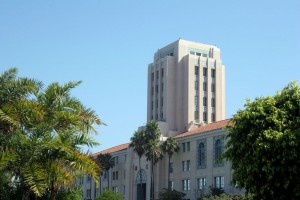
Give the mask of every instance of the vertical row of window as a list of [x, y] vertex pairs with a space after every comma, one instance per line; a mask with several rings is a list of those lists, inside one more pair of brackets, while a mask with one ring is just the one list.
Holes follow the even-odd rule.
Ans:
[[195, 88], [194, 95], [195, 93], [194, 109], [195, 107], [194, 112], [194, 118], [197, 122], [199, 119], [199, 95], [198, 97], [199, 93], [199, 66], [195, 66], [195, 83], [194, 83], [195, 85], [194, 90]]
[[[195, 75], [194, 88], [195, 92], [194, 103], [194, 118], [195, 120], [199, 120], [199, 74], [199, 66], [195, 66]], [[207, 106], [208, 102], [207, 95], [207, 69], [208, 71], [207, 67], [203, 67], [203, 100], [202, 98], [203, 104], [202, 102], [203, 108], [203, 122], [207, 123], [208, 119], [207, 112]], [[215, 120], [215, 108], [216, 104], [215, 97], [215, 78], [216, 74], [215, 69], [211, 69], [211, 78], [212, 76], [211, 90], [212, 94], [211, 103], [212, 110], [211, 115], [211, 121], [214, 122]]]
[[203, 98], [203, 122], [206, 123], [207, 123], [207, 95], [206, 97], [207, 93], [207, 68], [203, 68], [203, 89], [204, 93]]
[[[160, 116], [160, 120], [163, 120], [164, 117], [163, 112], [163, 104], [164, 106], [163, 94], [164, 86], [163, 81], [160, 84], [159, 81], [159, 77], [160, 75], [162, 81], [164, 76], [164, 68], [161, 68], [160, 73], [157, 69], [155, 73], [153, 71], [151, 74], [151, 79], [152, 83], [151, 90], [151, 95], [152, 99], [151, 104], [151, 119], [153, 119], [158, 120]], [[160, 114], [158, 114], [159, 106], [159, 101], [160, 103]], [[155, 85], [154, 87], [154, 77], [156, 78]], [[153, 98], [155, 95], [155, 103], [153, 99]], [[155, 108], [155, 117], [154, 114], [154, 106]], [[159, 98], [159, 90], [161, 95]]]

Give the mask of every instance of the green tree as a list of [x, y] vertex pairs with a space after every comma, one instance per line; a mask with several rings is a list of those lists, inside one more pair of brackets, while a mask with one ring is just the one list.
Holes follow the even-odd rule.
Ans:
[[96, 161], [99, 163], [100, 163], [101, 168], [105, 170], [107, 172], [108, 188], [109, 189], [110, 189], [109, 180], [109, 169], [113, 168], [115, 164], [112, 156], [110, 153], [106, 153], [104, 154], [100, 154], [96, 157]]
[[299, 182], [300, 171], [300, 90], [297, 82], [292, 82], [274, 96], [256, 98], [254, 102], [247, 101], [243, 110], [239, 110], [233, 117], [231, 124], [228, 128], [229, 132], [228, 137], [227, 149], [223, 156], [232, 162], [233, 175], [233, 182], [241, 188], [245, 188], [248, 192], [253, 193], [256, 199], [300, 199], [300, 180]]
[[[132, 147], [134, 152], [137, 153], [137, 154], [139, 158], [139, 164], [140, 182], [140, 188], [142, 187], [142, 178], [141, 163], [141, 159], [144, 154], [146, 150], [146, 142], [145, 131], [141, 130], [137, 130], [131, 138], [130, 140], [131, 142], [129, 146]], [[140, 193], [140, 197], [142, 197], [142, 189], [140, 189]]]
[[96, 200], [123, 200], [123, 197], [119, 194], [110, 190], [104, 190], [102, 194], [101, 192], [101, 195], [96, 198]]
[[162, 159], [162, 153], [160, 144], [160, 140], [161, 132], [158, 124], [154, 121], [149, 121], [146, 125], [145, 133], [146, 143], [146, 152], [145, 154], [147, 158], [147, 160], [151, 162], [151, 180], [150, 199], [153, 200], [154, 200], [154, 187], [155, 183], [154, 178], [154, 167], [157, 162], [161, 159]]
[[101, 124], [100, 120], [92, 109], [86, 109], [80, 101], [71, 96], [70, 92], [72, 88], [78, 86], [81, 82], [70, 82], [62, 86], [57, 83], [50, 84], [45, 90], [40, 89], [41, 83], [36, 81], [24, 78], [16, 78], [16, 70], [13, 69], [3, 73], [0, 77], [0, 117], [0, 126], [1, 124], [0, 139], [1, 144], [0, 151], [0, 172], [5, 172], [20, 183], [22, 190], [22, 199], [28, 199], [35, 196], [39, 197], [46, 193], [50, 193], [51, 199], [55, 199], [58, 189], [72, 184], [77, 175], [88, 173], [92, 175], [95, 180], [99, 169], [97, 164], [85, 153], [81, 149], [82, 145], [92, 146], [96, 144], [89, 134], [95, 131], [94, 124]]
[[171, 158], [173, 154], [178, 152], [179, 151], [179, 147], [177, 142], [174, 138], [170, 137], [166, 139], [162, 144], [162, 148], [163, 152], [167, 153], [168, 155], [168, 189], [171, 189], [170, 180], [170, 164]]

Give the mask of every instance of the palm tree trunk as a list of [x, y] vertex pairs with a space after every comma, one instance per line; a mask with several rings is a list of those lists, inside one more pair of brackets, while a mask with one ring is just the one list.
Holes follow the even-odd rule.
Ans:
[[169, 155], [168, 166], [168, 189], [170, 190], [171, 189], [170, 178], [170, 161], [171, 157]]
[[56, 198], [57, 191], [54, 187], [54, 183], [52, 180], [51, 184], [50, 193], [50, 200], [55, 200]]
[[151, 161], [151, 187], [150, 196], [150, 200], [154, 200], [154, 175], [153, 170], [154, 172], [153, 167], [154, 169], [154, 164], [152, 160]]
[[110, 190], [109, 185], [109, 169], [107, 174], [108, 182], [108, 190]]
[[30, 199], [30, 195], [29, 188], [27, 186], [26, 187], [24, 183], [21, 183], [22, 193], [22, 200], [29, 200]]
[[141, 196], [143, 196], [142, 185], [142, 178], [141, 165], [141, 157], [139, 157], [139, 164], [140, 178], [140, 198], [143, 199], [145, 199]]

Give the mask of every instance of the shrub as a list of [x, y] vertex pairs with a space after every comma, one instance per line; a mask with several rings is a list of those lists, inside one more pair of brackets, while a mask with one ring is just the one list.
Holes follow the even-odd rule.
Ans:
[[164, 190], [160, 192], [159, 195], [159, 200], [182, 200], [185, 195], [186, 194], [175, 190], [167, 189], [162, 189]]
[[119, 194], [110, 190], [105, 190], [101, 193], [102, 194], [95, 199], [98, 200], [123, 200], [123, 196], [122, 196]]

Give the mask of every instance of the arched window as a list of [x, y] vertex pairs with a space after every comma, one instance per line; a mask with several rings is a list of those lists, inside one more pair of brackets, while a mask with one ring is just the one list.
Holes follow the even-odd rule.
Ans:
[[221, 162], [220, 160], [222, 152], [222, 141], [219, 139], [218, 138], [215, 142], [215, 163], [216, 165], [220, 165], [219, 161], [220, 162]]
[[146, 183], [147, 181], [147, 176], [145, 170], [142, 169], [138, 171], [136, 178], [136, 183], [138, 184], [142, 183]]
[[198, 166], [204, 166], [205, 162], [205, 154], [204, 150], [205, 151], [204, 147], [204, 143], [200, 143], [198, 146]]

